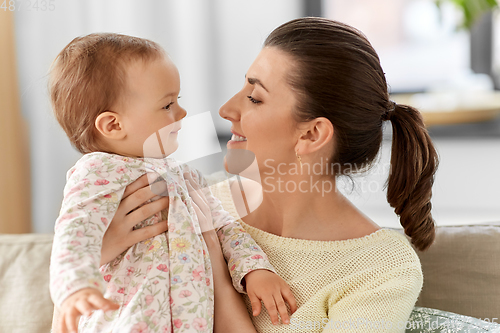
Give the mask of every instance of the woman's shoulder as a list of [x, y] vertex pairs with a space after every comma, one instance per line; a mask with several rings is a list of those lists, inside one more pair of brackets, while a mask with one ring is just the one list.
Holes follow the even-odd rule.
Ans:
[[383, 228], [376, 232], [382, 235], [377, 241], [365, 244], [356, 251], [355, 257], [367, 264], [371, 262], [373, 268], [380, 272], [381, 275], [388, 274], [393, 274], [396, 272], [411, 272], [412, 275], [422, 277], [422, 270], [419, 257], [412, 245], [411, 246], [410, 238], [405, 235], [402, 230], [390, 228]]
[[353, 265], [358, 267], [364, 272], [372, 272], [374, 279], [383, 279], [388, 276], [396, 276], [402, 274], [411, 276], [416, 280], [423, 280], [420, 260], [415, 250], [412, 246], [408, 238], [400, 230], [389, 228], [380, 228], [380, 229], [368, 235], [350, 240], [344, 243], [342, 247], [342, 256]]
[[356, 240], [360, 240], [359, 252], [358, 255], [363, 253], [367, 256], [371, 256], [375, 259], [389, 261], [413, 263], [419, 262], [418, 256], [411, 244], [410, 238], [405, 235], [402, 229], [388, 228], [380, 228], [372, 233], [362, 237], [353, 239]]

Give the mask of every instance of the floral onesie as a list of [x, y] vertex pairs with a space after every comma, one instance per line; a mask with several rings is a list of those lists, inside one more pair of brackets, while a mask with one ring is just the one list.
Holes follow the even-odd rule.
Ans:
[[[210, 206], [215, 228], [221, 238], [221, 246], [226, 260], [231, 263], [230, 273], [235, 287], [239, 292], [243, 292], [241, 281], [246, 273], [256, 269], [274, 270], [263, 252], [235, 219], [222, 209], [219, 200], [214, 197], [200, 173], [171, 159], [131, 158], [105, 153], [92, 153], [83, 156], [68, 172], [61, 211], [56, 223], [50, 270], [51, 277], [50, 288], [52, 298], [57, 307], [71, 294], [83, 288], [91, 287], [102, 291], [105, 297], [119, 304], [121, 309], [110, 312], [96, 311], [89, 317], [82, 317], [79, 326], [79, 332], [213, 332], [213, 284], [210, 260], [184, 179], [184, 173], [190, 172], [194, 180], [200, 184]], [[102, 238], [119, 205], [126, 186], [147, 172], [153, 172], [166, 181], [169, 199], [169, 209], [143, 221], [134, 228], [141, 228], [167, 218], [169, 227], [167, 232], [134, 245], [110, 263], [99, 268]]]

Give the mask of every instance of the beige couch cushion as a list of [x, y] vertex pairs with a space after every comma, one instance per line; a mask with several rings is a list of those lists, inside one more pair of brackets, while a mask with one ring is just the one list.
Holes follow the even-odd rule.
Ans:
[[[500, 318], [500, 223], [488, 225], [437, 227], [436, 241], [426, 252], [418, 252], [421, 260], [424, 276], [424, 285], [416, 305], [481, 318]], [[0, 235], [0, 333], [46, 333], [50, 331], [53, 307], [48, 290], [48, 268], [53, 235], [27, 234], [25, 235]]]
[[487, 225], [441, 226], [436, 229], [436, 241], [427, 251], [421, 252], [417, 251], [421, 261], [424, 278], [423, 288], [416, 305], [418, 306], [432, 308], [478, 318], [497, 318], [496, 323], [500, 322], [500, 223], [492, 223]]
[[50, 332], [52, 318], [53, 306], [48, 290], [49, 270], [49, 262], [53, 235], [24, 234], [22, 235], [0, 235], [0, 333], [46, 333]]

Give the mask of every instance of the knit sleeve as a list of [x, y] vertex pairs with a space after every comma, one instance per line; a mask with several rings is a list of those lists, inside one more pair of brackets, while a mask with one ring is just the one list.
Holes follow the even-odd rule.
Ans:
[[330, 298], [327, 311], [328, 318], [323, 321], [323, 333], [332, 333], [347, 328], [354, 332], [366, 333], [383, 332], [389, 333], [394, 332], [400, 333], [405, 332], [405, 326], [415, 304], [423, 283], [423, 275], [419, 265], [411, 265], [404, 268], [398, 269], [372, 281], [366, 287], [340, 299], [336, 296]]
[[68, 180], [64, 192], [64, 197], [59, 217], [56, 222], [50, 267], [50, 293], [55, 304], [58, 308], [68, 296], [83, 288], [95, 288], [103, 292], [105, 291], [105, 283], [99, 269], [102, 238], [117, 209], [125, 188], [134, 179], [130, 177], [133, 165], [129, 165], [114, 158], [110, 158], [107, 154], [94, 153], [83, 157], [68, 173]]

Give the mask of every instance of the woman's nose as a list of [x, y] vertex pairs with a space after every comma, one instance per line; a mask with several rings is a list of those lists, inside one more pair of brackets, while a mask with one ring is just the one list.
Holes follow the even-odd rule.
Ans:
[[221, 107], [219, 111], [219, 115], [223, 118], [233, 122], [235, 121], [239, 121], [241, 112], [240, 111], [238, 100], [239, 93], [235, 95], [230, 99], [222, 106]]
[[187, 113], [185, 109], [181, 107], [180, 108], [180, 109], [176, 116], [176, 121], [178, 121], [184, 118], [185, 116], [186, 118]]

